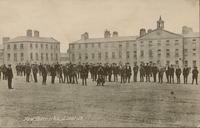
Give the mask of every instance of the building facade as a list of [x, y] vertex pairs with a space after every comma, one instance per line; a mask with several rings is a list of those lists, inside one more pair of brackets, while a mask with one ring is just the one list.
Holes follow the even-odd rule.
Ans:
[[2, 65], [4, 61], [3, 59], [4, 55], [4, 52], [3, 45], [0, 45], [0, 65]]
[[153, 30], [150, 29], [146, 31], [144, 28], [140, 29], [140, 32], [138, 36], [130, 36], [122, 37], [118, 36], [118, 32], [114, 31], [111, 37], [110, 31], [106, 30], [104, 33], [104, 38], [89, 38], [89, 34], [86, 32], [81, 35], [81, 39], [69, 44], [69, 51], [70, 61], [73, 63], [99, 63], [97, 62], [106, 63], [129, 63], [132, 65], [137, 62], [139, 65], [141, 62], [146, 63], [155, 63], [159, 65], [165, 66], [167, 64], [179, 65], [180, 66], [187, 65], [191, 67], [196, 66], [200, 66], [200, 37], [199, 32], [197, 33], [193, 32], [191, 28], [184, 26], [182, 30], [182, 34], [178, 34], [168, 31], [164, 29], [164, 22], [161, 17], [157, 22], [157, 28]]
[[19, 63], [34, 63], [41, 64], [39, 63], [46, 64], [50, 64], [58, 62], [60, 62], [60, 42], [51, 37], [40, 37], [39, 35], [39, 31], [34, 31], [34, 34], [32, 30], [27, 30], [26, 32], [26, 36], [19, 36], [15, 38], [11, 39], [9, 37], [5, 37], [3, 38], [4, 58], [4, 64], [13, 64], [15, 65]]
[[69, 61], [69, 57], [68, 53], [61, 53], [60, 56], [60, 62], [61, 64], [65, 64], [71, 62]]

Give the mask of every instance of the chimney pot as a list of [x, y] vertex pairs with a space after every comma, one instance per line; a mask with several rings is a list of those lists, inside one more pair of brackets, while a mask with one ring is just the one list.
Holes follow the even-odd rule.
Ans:
[[29, 28], [26, 32], [26, 36], [31, 37], [32, 37], [32, 30], [30, 29]]

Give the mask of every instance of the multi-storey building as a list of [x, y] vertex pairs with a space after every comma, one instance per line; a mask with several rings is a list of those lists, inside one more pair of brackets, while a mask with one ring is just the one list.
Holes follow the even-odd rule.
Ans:
[[139, 36], [128, 36], [122, 37], [118, 36], [118, 32], [114, 31], [112, 37], [110, 31], [106, 30], [104, 33], [104, 38], [89, 38], [89, 34], [86, 32], [81, 35], [81, 39], [69, 44], [69, 51], [70, 61], [73, 63], [86, 63], [84, 62], [93, 63], [99, 63], [97, 62], [106, 63], [124, 63], [129, 62], [132, 66], [136, 61], [138, 64], [142, 62], [147, 63], [148, 62], [156, 63], [160, 65], [172, 64], [181, 66], [185, 64], [191, 67], [195, 66], [200, 66], [200, 37], [199, 32], [197, 33], [192, 32], [192, 29], [185, 26], [183, 28], [182, 34], [178, 34], [168, 31], [164, 29], [164, 22], [161, 17], [157, 22], [157, 28], [153, 30], [148, 29], [147, 33], [144, 28], [140, 29], [140, 33]]
[[48, 64], [55, 63], [60, 61], [60, 42], [51, 37], [40, 37], [39, 35], [39, 31], [34, 31], [34, 35], [32, 35], [32, 30], [27, 30], [26, 35], [27, 36], [19, 36], [15, 38], [11, 39], [9, 37], [5, 37], [3, 38], [4, 54], [4, 63], [7, 64], [27, 63], [38, 63], [36, 64], [43, 63]]
[[0, 65], [4, 64], [3, 63], [3, 54], [4, 56], [3, 52], [4, 50], [3, 49], [3, 45], [0, 45]]

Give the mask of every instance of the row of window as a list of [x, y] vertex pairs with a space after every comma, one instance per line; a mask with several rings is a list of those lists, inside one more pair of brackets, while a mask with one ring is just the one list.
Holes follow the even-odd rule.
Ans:
[[[53, 44], [40, 44], [40, 45], [36, 43], [35, 45], [31, 43], [30, 45], [30, 49], [36, 48], [37, 50], [39, 46], [42, 50], [44, 47], [47, 49], [51, 48], [50, 49], [56, 48], [54, 49], [58, 49], [58, 47], [56, 44], [54, 48]], [[20, 45], [18, 46], [18, 44], [15, 44], [14, 43], [13, 48], [14, 50], [18, 49], [18, 48], [19, 46], [19, 50], [20, 49], [24, 49], [24, 44], [19, 44]], [[9, 43], [7, 46], [8, 51], [10, 48], [11, 50], [11, 46]]]
[[[55, 57], [54, 59], [54, 54], [53, 53], [49, 54], [48, 53], [44, 54], [46, 53], [41, 53], [40, 56], [40, 60], [44, 60], [46, 57], [46, 61], [49, 61], [47, 60], [51, 59], [51, 61], [56, 60], [57, 62], [58, 58], [58, 54], [56, 52]], [[24, 61], [24, 53], [20, 53], [19, 55], [16, 53], [14, 53], [13, 56], [13, 60], [16, 61]], [[33, 53], [30, 53], [30, 60], [35, 61], [39, 61], [39, 54], [37, 53], [35, 53], [35, 58]], [[11, 59], [11, 55], [9, 52], [7, 55], [7, 61], [10, 61]], [[50, 59], [49, 57], [50, 55]]]

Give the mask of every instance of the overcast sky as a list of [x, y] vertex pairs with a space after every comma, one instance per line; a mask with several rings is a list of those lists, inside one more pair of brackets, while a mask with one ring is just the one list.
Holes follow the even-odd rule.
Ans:
[[91, 38], [99, 37], [103, 37], [103, 34], [106, 28], [111, 31], [118, 31], [120, 36], [131, 36], [138, 35], [140, 28], [152, 29], [156, 28], [156, 22], [161, 14], [161, 16], [165, 22], [165, 29], [177, 33], [181, 33], [181, 27], [184, 25], [192, 27], [194, 31], [199, 31], [199, 5], [198, 0], [0, 0], [0, 39], [4, 36], [8, 36], [12, 38], [19, 36], [25, 35], [25, 31], [28, 29], [39, 30], [40, 32], [40, 36], [49, 36], [53, 37], [61, 42], [61, 51], [66, 52], [68, 47], [68, 43], [75, 41], [80, 39], [81, 34], [87, 31]]

